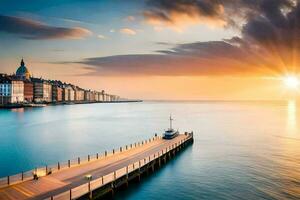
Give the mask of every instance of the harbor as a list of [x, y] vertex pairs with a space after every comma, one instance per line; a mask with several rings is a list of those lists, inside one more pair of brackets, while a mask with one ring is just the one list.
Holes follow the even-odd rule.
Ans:
[[131, 180], [140, 180], [142, 174], [152, 172], [177, 154], [182, 149], [193, 142], [193, 132], [189, 133], [185, 132], [172, 139], [166, 140], [159, 136], [154, 137], [146, 140], [114, 149], [110, 152], [106, 151], [103, 154], [89, 155], [84, 158], [77, 158], [66, 162], [34, 169], [28, 172], [19, 174], [14, 176], [10, 176], [0, 179], [0, 199], [7, 200], [20, 199], [18, 200], [29, 199], [55, 199], [59, 200], [76, 199], [96, 199], [109, 195], [114, 195], [118, 188], [122, 186], [127, 186]]

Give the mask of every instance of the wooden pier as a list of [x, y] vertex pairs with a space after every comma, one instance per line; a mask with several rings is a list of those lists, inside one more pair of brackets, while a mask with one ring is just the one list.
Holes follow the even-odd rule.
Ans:
[[[139, 181], [142, 175], [152, 172], [177, 154], [182, 149], [189, 144], [193, 142], [193, 133], [184, 133], [171, 140], [165, 140], [160, 137], [155, 137], [144, 141], [118, 148], [109, 153], [105, 151], [103, 155], [97, 154], [93, 156], [88, 155], [86, 159], [80, 159], [70, 160], [66, 163], [58, 163], [54, 166], [45, 166], [44, 170], [36, 169], [32, 171], [34, 175], [24, 178], [25, 174], [18, 175], [18, 181], [12, 182], [10, 177], [3, 179], [6, 185], [1, 184], [0, 179], [0, 200], [21, 200], [25, 199], [58, 200], [87, 199], [100, 199], [106, 195], [113, 195], [116, 190], [121, 187], [126, 187], [133, 180]], [[39, 178], [34, 180], [34, 176]]]

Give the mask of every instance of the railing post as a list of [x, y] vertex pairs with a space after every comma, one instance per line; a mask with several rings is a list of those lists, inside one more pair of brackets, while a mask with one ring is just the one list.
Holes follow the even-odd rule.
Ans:
[[58, 170], [60, 170], [60, 165], [59, 161], [57, 166]]
[[68, 160], [68, 165], [69, 169], [70, 167], [71, 163], [70, 165], [70, 160]]
[[90, 160], [90, 155], [88, 155], [88, 163]]
[[107, 155], [107, 151], [105, 151], [105, 158]]
[[48, 166], [46, 164], [45, 168], [46, 172], [46, 176], [48, 172]]
[[120, 147], [120, 152], [122, 152], [122, 147]]
[[141, 161], [139, 161], [139, 170], [140, 172], [141, 162]]
[[126, 144], [126, 149], [127, 151], [128, 147]]
[[80, 157], [78, 157], [78, 164], [80, 164]]
[[92, 195], [90, 182], [89, 180], [88, 184], [89, 198], [92, 199]]
[[10, 185], [10, 176], [7, 176], [7, 185]]
[[116, 171], [114, 171], [114, 180], [116, 180]]
[[24, 179], [24, 172], [22, 171], [21, 178], [22, 182]]
[[114, 155], [115, 151], [113, 148], [113, 153]]
[[101, 179], [102, 181], [102, 186], [104, 183], [104, 179], [103, 175]]
[[72, 200], [72, 189], [70, 189], [70, 200]]
[[96, 159], [99, 159], [99, 154], [97, 153], [96, 155]]

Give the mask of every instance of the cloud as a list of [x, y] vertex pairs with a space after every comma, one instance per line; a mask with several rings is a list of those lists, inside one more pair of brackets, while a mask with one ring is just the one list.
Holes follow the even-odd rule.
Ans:
[[217, 1], [213, 0], [152, 0], [147, 1], [148, 8], [144, 12], [144, 16], [147, 22], [155, 26], [166, 26], [171, 27], [175, 29], [181, 29], [187, 26], [199, 24], [207, 24], [211, 26], [220, 26], [222, 27], [227, 25], [227, 23], [224, 19], [224, 6]]
[[148, 0], [146, 9], [144, 11], [144, 16], [147, 22], [155, 26], [168, 26], [177, 29], [197, 24], [205, 24], [211, 26], [230, 27], [241, 28], [244, 23], [255, 16], [259, 16], [263, 15], [278, 21], [279, 14], [277, 8], [283, 9], [279, 11], [287, 12], [298, 0]]
[[120, 28], [120, 33], [127, 35], [136, 35], [136, 31], [132, 29], [128, 28], [122, 28], [121, 30]]
[[[73, 63], [88, 65], [84, 68], [92, 71], [87, 75], [94, 75], [105, 76], [103, 75], [114, 76], [118, 75], [129, 76], [139, 75], [146, 76], [196, 76], [219, 75], [248, 75], [255, 74], [260, 70], [259, 67], [264, 63], [258, 63], [262, 60], [255, 54], [251, 54], [250, 50], [246, 50], [242, 48], [225, 41], [212, 41], [210, 42], [201, 42], [182, 44], [177, 45], [173, 48], [158, 51], [152, 54], [117, 55], [116, 56], [100, 57], [88, 58], [78, 62], [70, 62]], [[235, 58], [243, 58], [238, 60]]]
[[[227, 76], [273, 76], [282, 75], [286, 73], [300, 73], [300, 3], [292, 0], [223, 0], [210, 0], [209, 2], [223, 5], [224, 9], [224, 14], [220, 15], [217, 11], [214, 6], [210, 6], [207, 11], [202, 11], [206, 7], [201, 4], [195, 4], [195, 2], [208, 3], [204, 0], [202, 1], [182, 0], [172, 0], [176, 5], [176, 2], [183, 3], [190, 2], [198, 6], [202, 5], [201, 12], [206, 16], [220, 17], [240, 30], [240, 35], [220, 41], [197, 42], [173, 45], [166, 49], [162, 49], [150, 54], [118, 55], [114, 56], [87, 58], [76, 63], [87, 65], [87, 69], [91, 70], [91, 75], [135, 75], [158, 76], [208, 76], [212, 75]], [[177, 7], [174, 5], [169, 5], [169, 1], [165, 0], [157, 0], [157, 2], [163, 2], [166, 4], [158, 4], [160, 9], [166, 9], [165, 14], [174, 9], [182, 12], [189, 12], [183, 7]], [[240, 6], [239, 13], [235, 13], [230, 16], [226, 15], [237, 6]], [[243, 25], [234, 25], [242, 18], [243, 18]], [[158, 6], [153, 2], [153, 6]]]
[[99, 34], [98, 36], [97, 34], [97, 38], [102, 39], [107, 39], [107, 37], [103, 35]]
[[3, 32], [17, 35], [25, 39], [39, 40], [54, 39], [80, 39], [88, 36], [92, 34], [89, 30], [79, 27], [68, 28], [64, 27], [57, 27], [48, 25], [41, 22], [22, 18], [12, 16], [8, 16], [0, 15], [0, 32]]

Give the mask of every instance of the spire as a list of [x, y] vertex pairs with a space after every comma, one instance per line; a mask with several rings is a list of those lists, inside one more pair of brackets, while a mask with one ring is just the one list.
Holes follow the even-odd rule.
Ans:
[[23, 58], [22, 58], [21, 62], [21, 66], [25, 66], [25, 64]]

